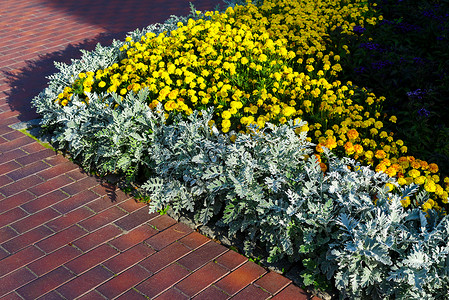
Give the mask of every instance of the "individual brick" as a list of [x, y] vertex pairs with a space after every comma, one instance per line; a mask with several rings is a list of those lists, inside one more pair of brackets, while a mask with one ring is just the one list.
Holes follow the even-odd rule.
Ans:
[[45, 253], [32, 245], [25, 248], [1, 260], [0, 277], [1, 277], [24, 266], [33, 261], [45, 255]]
[[[20, 206], [25, 210], [30, 213], [34, 213], [40, 210], [44, 209], [57, 203], [69, 197], [61, 191], [60, 190], [56, 190], [54, 191], [49, 193], [42, 196], [38, 197], [34, 200], [28, 202]], [[27, 193], [29, 193], [28, 190]]]
[[41, 276], [49, 272], [63, 264], [69, 261], [82, 254], [80, 250], [68, 245], [63, 247], [29, 264], [28, 267], [29, 269], [39, 276]]
[[232, 271], [233, 270], [245, 263], [248, 259], [242, 255], [232, 250], [229, 250], [222, 255], [216, 259], [216, 262]]
[[169, 227], [177, 223], [177, 221], [165, 214], [164, 215], [160, 215], [156, 216], [149, 221], [149, 224], [155, 228], [156, 229], [160, 231], [164, 230]]
[[[7, 152], [21, 147], [22, 146], [29, 144], [34, 142], [34, 140], [28, 137], [23, 135], [22, 133], [18, 132], [21, 136], [18, 137], [14, 139], [9, 139], [10, 134], [4, 135], [2, 136], [10, 141], [5, 142], [0, 144], [0, 153], [3, 152]], [[17, 131], [14, 131], [10, 133], [13, 134], [17, 133]]]
[[133, 212], [129, 214], [125, 217], [115, 222], [115, 224], [125, 230], [130, 230], [153, 219], [159, 215], [160, 214], [154, 213], [149, 214], [148, 209], [147, 207], [142, 207], [142, 208]]
[[36, 278], [37, 277], [28, 270], [24, 268], [21, 268], [7, 275], [0, 278], [0, 297], [5, 295]]
[[37, 227], [47, 222], [60, 216], [60, 215], [61, 214], [50, 207], [49, 208], [42, 210], [38, 212], [11, 224], [10, 226], [14, 229], [20, 233], [23, 233], [35, 227]]
[[211, 262], [194, 272], [184, 279], [176, 284], [175, 287], [188, 296], [192, 297], [200, 292], [206, 288], [211, 284], [222, 277], [228, 273], [228, 270], [215, 263]]
[[253, 285], [249, 285], [246, 287], [233, 297], [233, 299], [238, 300], [257, 300], [268, 299], [272, 296], [269, 293], [260, 288]]
[[65, 163], [70, 163], [77, 167], [75, 164], [67, 160], [69, 159], [67, 158], [62, 155], [54, 155], [56, 156], [51, 156], [44, 159], [43, 161], [53, 166], [54, 166]]
[[190, 274], [187, 270], [176, 264], [172, 264], [162, 270], [146, 280], [137, 286], [136, 285], [136, 289], [145, 295], [151, 298], [156, 296], [172, 286], [185, 277]]
[[89, 175], [81, 169], [79, 168], [77, 169], [76, 169], [66, 172], [65, 175], [66, 176], [74, 180], [75, 181], [81, 181], [81, 180], [89, 177]]
[[[3, 135], [3, 137], [10, 141], [14, 141], [25, 137], [29, 139], [31, 143], [32, 142], [36, 142], [33, 139], [25, 135], [19, 131], [17, 131], [15, 130]], [[8, 150], [0, 148], [0, 151], [5, 152]], [[19, 145], [14, 145], [16, 146], [10, 149], [12, 149], [20, 147]]]
[[14, 222], [15, 221], [22, 219], [30, 215], [23, 210], [17, 207], [17, 208], [12, 209], [1, 214], [0, 215], [0, 227], [2, 227]]
[[95, 290], [93, 290], [89, 292], [78, 298], [76, 299], [79, 300], [104, 300], [105, 298], [100, 293]]
[[147, 207], [147, 204], [145, 203], [139, 202], [133, 198], [129, 198], [125, 201], [121, 202], [118, 206], [125, 210], [129, 212], [132, 212], [141, 208], [142, 207]]
[[228, 250], [227, 248], [212, 241], [211, 241], [178, 260], [178, 263], [185, 267], [191, 271], [193, 271], [212, 260], [222, 254]]
[[1, 175], [0, 178], [0, 186], [4, 186], [9, 184], [15, 181], [6, 175]]
[[99, 184], [99, 181], [94, 177], [88, 176], [80, 180], [74, 182], [61, 188], [63, 191], [70, 195], [74, 195], [82, 191], [87, 190]]
[[199, 233], [195, 231], [192, 232], [178, 241], [180, 242], [186, 246], [193, 250], [205, 244], [210, 241], [210, 239]]
[[79, 227], [74, 225], [47, 238], [35, 244], [46, 253], [51, 253], [51, 252], [73, 242], [79, 238], [87, 234], [87, 232]]
[[139, 244], [135, 246], [104, 262], [103, 261], [103, 265], [113, 272], [117, 274], [139, 262], [155, 253], [156, 252], [145, 244]]
[[124, 293], [130, 289], [144, 280], [151, 276], [151, 274], [140, 266], [136, 265], [116, 276], [102, 285], [96, 288], [96, 289], [108, 299], [112, 299]]
[[217, 300], [224, 300], [232, 298], [222, 290], [213, 285], [207, 288], [199, 294], [192, 299], [199, 300], [208, 300], [212, 299]]
[[143, 295], [135, 290], [136, 289], [132, 289], [115, 299], [118, 300], [147, 300], [148, 298]]
[[36, 142], [32, 143], [30, 143], [26, 145], [20, 147], [21, 149], [30, 154], [31, 154], [44, 150], [45, 148], [44, 146]]
[[62, 213], [67, 213], [77, 208], [94, 200], [98, 198], [98, 195], [88, 190], [79, 193], [74, 196], [70, 197], [63, 201], [59, 202], [53, 206], [55, 209]]
[[41, 183], [30, 188], [28, 188], [28, 190], [37, 196], [41, 196], [48, 193], [58, 189], [66, 185], [71, 183], [72, 181], [71, 179], [63, 175], [59, 175], [61, 176], [58, 176]]
[[154, 235], [158, 233], [158, 231], [149, 226], [144, 224], [144, 225], [138, 227], [130, 231], [129, 231], [110, 242], [111, 245], [122, 251], [124, 251], [140, 243]]
[[[110, 201], [108, 198], [101, 195], [98, 196], [100, 197], [86, 205], [86, 206], [97, 213], [101, 212], [111, 207], [116, 206], [117, 206], [117, 203]], [[93, 191], [93, 189], [90, 189], [90, 191]]]
[[271, 271], [256, 281], [255, 280], [254, 285], [261, 287], [265, 290], [272, 294], [272, 295], [277, 293], [291, 283], [291, 280], [290, 280], [283, 276], [277, 273]]
[[157, 250], [160, 250], [179, 239], [192, 232], [193, 230], [186, 225], [181, 223], [178, 223], [170, 227], [146, 240], [146, 244], [147, 243]]
[[265, 269], [252, 262], [249, 261], [244, 264], [214, 284], [218, 287], [230, 295], [234, 295], [245, 287], [253, 282], [266, 273]]
[[10, 239], [15, 237], [18, 235], [11, 227], [7, 226], [0, 228], [0, 244], [5, 242], [6, 241], [10, 240]]
[[63, 158], [64, 162], [53, 166], [36, 174], [38, 176], [46, 180], [49, 180], [60, 175], [75, 169], [79, 169], [79, 167], [75, 164]]
[[87, 251], [93, 248], [99, 244], [106, 242], [123, 233], [121, 230], [115, 226], [111, 225], [106, 226], [101, 228], [73, 242], [77, 247], [84, 251]]
[[41, 161], [37, 161], [33, 163], [16, 170], [13, 171], [7, 174], [8, 177], [16, 181], [34, 174], [44, 170], [50, 167], [49, 165]]
[[156, 300], [187, 300], [192, 298], [186, 296], [176, 289], [174, 288], [170, 288], [155, 298], [153, 299]]
[[0, 297], [0, 300], [23, 300], [23, 298], [18, 295], [15, 291], [14, 291], [10, 293], [5, 295], [6, 296]]
[[86, 208], [85, 207], [81, 207], [79, 208], [71, 211], [61, 216], [60, 217], [49, 222], [45, 225], [47, 226], [56, 232], [62, 231], [63, 230], [71, 226], [76, 224], [80, 221], [85, 219], [93, 215], [94, 213]]
[[116, 207], [112, 207], [95, 215], [89, 218], [78, 223], [81, 226], [87, 230], [91, 232], [105, 225], [123, 217], [127, 214], [126, 213]]
[[0, 193], [1, 193], [7, 197], [9, 197], [13, 195], [24, 191], [30, 188], [43, 184], [43, 180], [35, 175], [32, 175], [14, 182], [8, 185], [0, 187]]
[[296, 286], [292, 284], [289, 284], [289, 285], [273, 297], [272, 300], [282, 300], [286, 299], [297, 300], [307, 300], [312, 299], [312, 295], [311, 295], [307, 293], [303, 290]]
[[27, 203], [32, 200], [36, 197], [27, 191], [22, 191], [24, 192], [19, 193], [7, 198], [0, 200], [0, 211], [1, 211], [5, 212], [9, 210]]
[[[10, 172], [18, 169], [22, 167], [18, 164], [18, 163], [14, 161], [10, 161], [2, 160], [2, 162], [5, 161], [5, 163], [1, 163], [0, 166], [0, 175], [2, 175], [6, 174]], [[1, 155], [0, 157], [3, 159], [3, 158]]]
[[100, 266], [96, 266], [85, 273], [68, 282], [55, 290], [67, 299], [74, 299], [84, 294], [110, 279], [114, 275], [104, 268]]
[[27, 153], [20, 149], [16, 149], [6, 152], [0, 154], [1, 161], [5, 162], [12, 161], [18, 159], [27, 155]]
[[114, 256], [118, 254], [118, 251], [106, 244], [102, 244], [97, 247], [89, 251], [66, 263], [65, 266], [76, 274], [80, 274], [86, 271]]
[[141, 265], [151, 272], [155, 273], [162, 269], [186, 254], [190, 252], [190, 249], [183, 245], [177, 242], [175, 242], [162, 250], [156, 253], [139, 263]]
[[3, 243], [2, 247], [11, 253], [16, 252], [49, 236], [54, 233], [51, 230], [44, 226], [40, 226], [29, 231], [23, 234], [17, 236]]
[[43, 159], [56, 155], [54, 151], [50, 149], [44, 148], [44, 149], [38, 152], [32, 153], [27, 155], [23, 157], [17, 158], [16, 161], [20, 164], [24, 166]]

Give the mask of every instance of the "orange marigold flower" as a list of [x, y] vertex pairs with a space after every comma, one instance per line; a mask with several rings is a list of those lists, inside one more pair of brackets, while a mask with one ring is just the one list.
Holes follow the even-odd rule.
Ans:
[[350, 155], [354, 153], [355, 152], [354, 145], [350, 142], [346, 142], [344, 145], [345, 150], [348, 155]]
[[429, 171], [432, 173], [437, 173], [439, 169], [437, 164], [433, 163], [429, 164]]
[[386, 157], [386, 155], [385, 151], [381, 150], [377, 150], [375, 154], [375, 157], [378, 159], [382, 159]]
[[359, 134], [356, 129], [350, 129], [347, 133], [347, 135], [350, 140], [354, 140], [358, 138], [359, 136]]

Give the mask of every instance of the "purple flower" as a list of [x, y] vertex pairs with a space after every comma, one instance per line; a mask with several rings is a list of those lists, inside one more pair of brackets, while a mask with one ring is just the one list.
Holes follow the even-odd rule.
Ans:
[[359, 74], [361, 74], [365, 72], [366, 70], [366, 68], [362, 66], [358, 68], [355, 68], [354, 71]]
[[390, 61], [376, 61], [378, 62], [373, 62], [371, 65], [373, 68], [379, 70], [384, 68], [392, 64], [391, 63]]
[[365, 30], [366, 32], [366, 28], [365, 28], [361, 26], [358, 25], [353, 28], [353, 32], [357, 34], [362, 34]]
[[418, 116], [425, 117], [426, 117], [426, 118], [430, 116], [430, 111], [426, 110], [428, 109], [422, 108], [417, 111]]

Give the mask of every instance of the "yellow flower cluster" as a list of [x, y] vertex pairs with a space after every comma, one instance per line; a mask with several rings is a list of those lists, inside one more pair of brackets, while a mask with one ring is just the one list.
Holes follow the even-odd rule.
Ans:
[[[423, 210], [434, 208], [439, 209], [438, 202], [447, 203], [449, 187], [443, 188], [438, 184], [437, 167], [401, 154], [408, 151], [402, 140], [394, 140], [393, 133], [384, 130], [384, 122], [396, 122], [394, 115], [388, 120], [380, 111], [384, 99], [348, 83], [344, 84], [337, 80], [341, 67], [339, 63], [341, 56], [350, 54], [346, 46], [342, 44], [339, 54], [326, 49], [330, 41], [326, 38], [331, 31], [338, 29], [347, 34], [353, 34], [352, 29], [357, 25], [373, 24], [382, 17], [375, 18], [366, 1], [308, 0], [266, 0], [260, 8], [250, 4], [227, 9], [225, 13], [207, 12], [204, 19], [194, 20], [190, 19], [186, 25], [179, 23], [177, 29], [167, 34], [146, 33], [138, 42], [128, 37], [120, 50], [126, 54], [126, 58], [101, 71], [80, 73], [74, 84], [58, 96], [57, 103], [66, 106], [75, 93], [88, 103], [86, 92], [113, 92], [122, 95], [148, 87], [150, 93], [147, 105], [154, 109], [161, 104], [166, 113], [190, 114], [195, 110], [203, 110], [213, 105], [215, 112], [214, 124], [223, 132], [239, 132], [247, 130], [247, 125], [254, 124], [263, 128], [267, 122], [281, 124], [292, 118], [304, 119], [310, 124], [297, 131], [309, 131], [311, 140], [317, 144], [316, 150], [323, 170], [327, 167], [320, 155], [324, 146], [341, 156], [349, 156], [397, 178], [400, 184], [415, 182], [434, 195], [436, 199], [423, 204]], [[403, 205], [411, 205], [405, 199]]]

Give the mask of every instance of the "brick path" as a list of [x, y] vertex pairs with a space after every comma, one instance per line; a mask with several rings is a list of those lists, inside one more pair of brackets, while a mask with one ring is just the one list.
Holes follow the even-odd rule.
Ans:
[[[36, 118], [36, 114], [30, 106], [30, 99], [46, 86], [46, 76], [54, 72], [53, 61], [69, 61], [80, 56], [79, 49], [92, 49], [98, 41], [107, 45], [113, 38], [123, 39], [126, 32], [157, 22], [163, 22], [170, 14], [185, 15], [188, 11], [188, 1], [182, 0], [94, 0], [59, 1], [41, 0], [1, 0], [0, 5], [0, 228], [0, 299], [114, 299], [143, 299], [147, 298], [166, 299], [269, 299], [307, 299], [311, 297], [284, 277], [269, 271], [165, 215], [149, 214], [146, 205], [137, 202], [114, 187], [84, 173], [69, 160], [40, 145], [32, 139], [8, 126]], [[213, 0], [192, 0], [198, 9], [213, 9], [217, 3]]]

